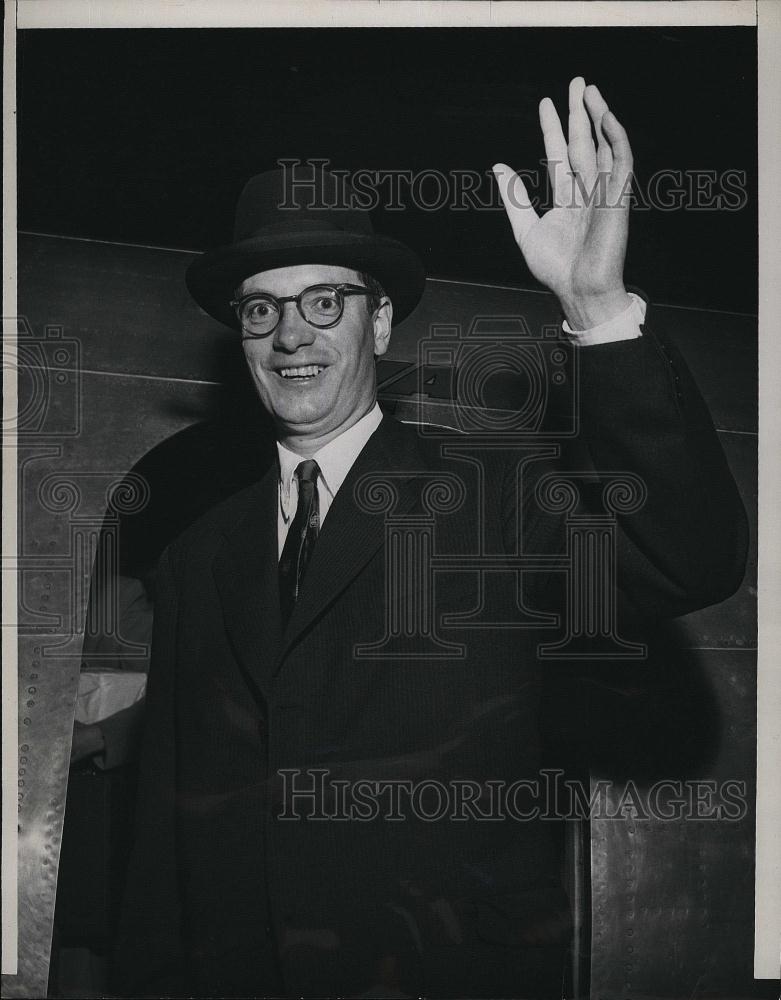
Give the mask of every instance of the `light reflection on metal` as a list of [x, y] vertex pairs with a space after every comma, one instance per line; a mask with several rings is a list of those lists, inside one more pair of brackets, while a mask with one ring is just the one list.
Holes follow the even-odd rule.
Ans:
[[41, 998], [47, 995], [57, 877], [67, 788], [73, 721], [79, 674], [78, 660], [41, 659], [41, 637], [27, 637], [20, 640], [19, 692], [19, 808], [18, 875], [19, 951], [17, 976], [2, 976], [2, 994], [4, 998]]

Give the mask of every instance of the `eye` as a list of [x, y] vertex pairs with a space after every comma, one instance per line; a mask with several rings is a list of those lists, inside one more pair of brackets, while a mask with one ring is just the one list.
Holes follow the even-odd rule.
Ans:
[[258, 298], [247, 301], [242, 308], [242, 321], [247, 326], [258, 327], [262, 327], [275, 322], [278, 315], [278, 310], [275, 303], [271, 300], [263, 298]]
[[316, 286], [307, 290], [302, 299], [302, 310], [305, 317], [316, 325], [325, 326], [337, 321], [341, 313], [341, 302], [337, 291], [327, 286]]
[[262, 300], [248, 304], [245, 308], [245, 313], [249, 319], [262, 319], [266, 318], [274, 312], [274, 310], [270, 303]]
[[336, 312], [338, 308], [337, 302], [333, 296], [325, 294], [317, 296], [312, 303], [311, 307], [322, 314], [326, 314], [330, 312]]

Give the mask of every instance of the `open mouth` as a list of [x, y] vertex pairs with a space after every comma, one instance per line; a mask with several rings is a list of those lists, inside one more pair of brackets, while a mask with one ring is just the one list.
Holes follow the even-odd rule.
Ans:
[[315, 365], [305, 365], [303, 366], [291, 366], [283, 368], [277, 370], [278, 375], [286, 380], [294, 382], [306, 382], [315, 379], [319, 374], [325, 370], [325, 366]]

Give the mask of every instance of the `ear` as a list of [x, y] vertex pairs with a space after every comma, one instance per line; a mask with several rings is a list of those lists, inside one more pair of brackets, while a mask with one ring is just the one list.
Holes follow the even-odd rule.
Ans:
[[392, 305], [390, 299], [386, 297], [382, 299], [380, 306], [375, 311], [373, 318], [374, 350], [375, 356], [380, 356], [386, 353], [390, 341], [392, 321]]

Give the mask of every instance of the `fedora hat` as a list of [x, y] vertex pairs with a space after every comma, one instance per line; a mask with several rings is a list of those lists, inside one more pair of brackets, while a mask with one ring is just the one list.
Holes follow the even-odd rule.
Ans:
[[238, 321], [230, 303], [238, 286], [251, 275], [267, 270], [299, 264], [335, 265], [370, 274], [380, 283], [392, 301], [395, 321], [400, 321], [412, 311], [423, 293], [425, 276], [421, 261], [411, 249], [398, 240], [375, 233], [367, 209], [359, 206], [357, 193], [341, 178], [311, 165], [309, 170], [276, 169], [252, 177], [244, 187], [237, 205], [232, 243], [202, 254], [191, 263], [186, 272], [187, 287], [195, 300], [208, 314], [228, 326], [237, 327]]

